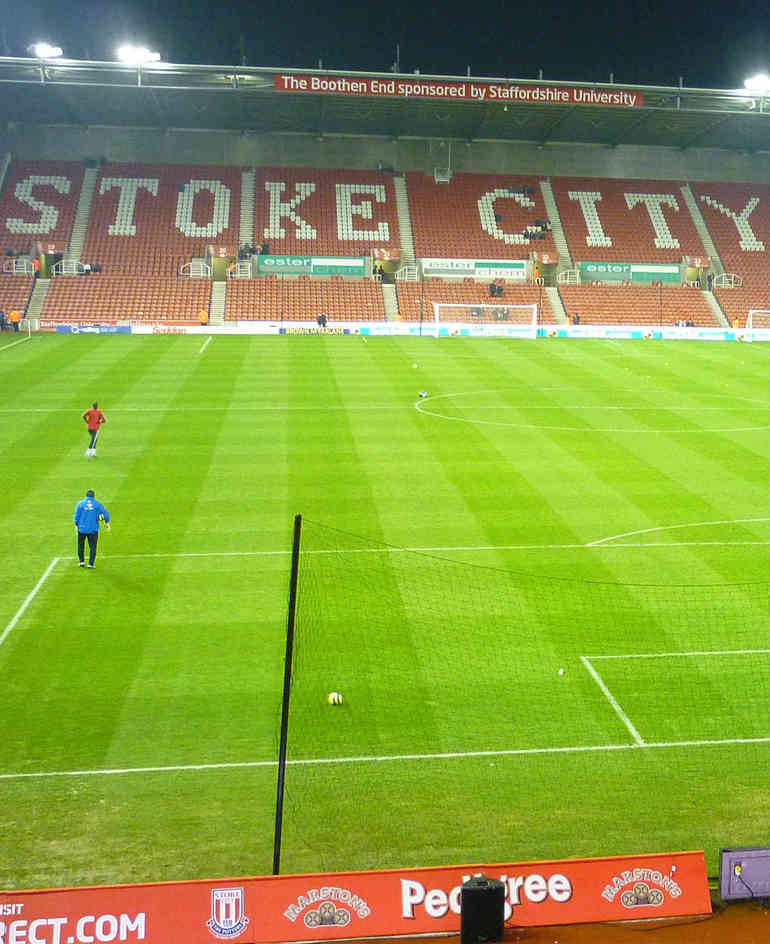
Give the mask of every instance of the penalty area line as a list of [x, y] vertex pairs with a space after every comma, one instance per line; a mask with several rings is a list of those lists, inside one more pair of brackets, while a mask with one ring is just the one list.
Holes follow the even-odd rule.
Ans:
[[0, 646], [2, 646], [40, 590], [47, 579], [61, 558], [57, 556], [53, 558], [44, 572], [36, 584], [27, 596], [3, 631], [0, 635]]
[[[584, 550], [599, 551], [618, 549], [659, 549], [689, 547], [709, 547], [769, 546], [770, 541], [741, 541], [657, 542], [645, 541], [608, 544], [528, 544], [504, 545], [424, 546], [321, 549], [303, 551], [303, 556], [327, 556], [337, 554], [345, 555], [460, 552]], [[268, 550], [234, 551], [170, 552], [159, 552], [116, 554], [102, 554], [102, 558], [110, 560], [223, 558], [232, 557], [284, 557], [292, 555], [291, 548]]]
[[[491, 750], [484, 751], [360, 756], [287, 760], [287, 766], [366, 764], [397, 762], [466, 759], [539, 755], [556, 755], [609, 752], [729, 746], [756, 744], [770, 744], [769, 737], [691, 740], [667, 742], [652, 742]], [[277, 760], [178, 765], [164, 765], [123, 768], [88, 769], [63, 771], [0, 773], [0, 780], [13, 780], [73, 777], [110, 776], [153, 773], [166, 773], [265, 768], [278, 767]]]
[[204, 343], [200, 349], [198, 353], [201, 354], [205, 351], [207, 347], [211, 342], [213, 338], [213, 335], [210, 335]]

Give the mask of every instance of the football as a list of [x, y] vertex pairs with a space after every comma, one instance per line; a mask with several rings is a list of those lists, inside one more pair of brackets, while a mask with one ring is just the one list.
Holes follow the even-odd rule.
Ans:
[[328, 696], [328, 703], [331, 705], [338, 706], [343, 703], [343, 698], [341, 693], [337, 692], [331, 692]]

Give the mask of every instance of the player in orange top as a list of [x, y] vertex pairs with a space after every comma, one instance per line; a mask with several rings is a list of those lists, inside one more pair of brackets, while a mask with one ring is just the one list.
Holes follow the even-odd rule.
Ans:
[[105, 416], [99, 408], [97, 402], [94, 402], [91, 408], [85, 411], [82, 415], [82, 419], [86, 422], [90, 438], [89, 446], [85, 453], [86, 458], [90, 458], [96, 455], [96, 442], [99, 432], [100, 426], [107, 421]]

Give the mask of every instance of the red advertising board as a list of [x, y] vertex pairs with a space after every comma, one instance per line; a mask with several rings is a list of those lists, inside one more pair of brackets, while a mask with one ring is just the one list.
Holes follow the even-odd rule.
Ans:
[[512, 926], [537, 926], [666, 917], [710, 913], [711, 909], [703, 852], [684, 852], [669, 854], [456, 867], [257, 877], [236, 879], [11, 892], [0, 892], [0, 944], [90, 944], [119, 941], [159, 944], [210, 944], [218, 939], [248, 944], [288, 941], [322, 941], [350, 938], [460, 931], [460, 890], [462, 883], [476, 873], [503, 880], [506, 887], [506, 922]]
[[541, 104], [586, 105], [602, 107], [642, 107], [644, 103], [642, 92], [635, 89], [585, 86], [558, 86], [545, 83], [538, 84], [479, 81], [448, 81], [424, 79], [419, 76], [400, 78], [282, 73], [274, 76], [274, 89], [279, 92], [429, 99], [433, 100], [491, 102], [507, 104]]

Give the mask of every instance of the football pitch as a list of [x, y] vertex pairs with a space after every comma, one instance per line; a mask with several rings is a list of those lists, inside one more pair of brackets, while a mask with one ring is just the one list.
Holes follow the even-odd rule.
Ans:
[[[713, 876], [720, 846], [765, 844], [770, 833], [770, 627], [768, 615], [770, 524], [770, 345], [680, 342], [288, 337], [1, 337], [4, 575], [0, 609], [0, 889], [261, 874], [271, 870], [292, 529], [295, 513], [303, 519], [281, 870], [294, 872], [508, 861], [703, 848]], [[113, 515], [92, 572], [76, 567], [73, 508], [90, 487]], [[81, 414], [95, 399], [108, 417], [92, 461]], [[327, 705], [330, 691], [342, 692], [342, 706]]]

